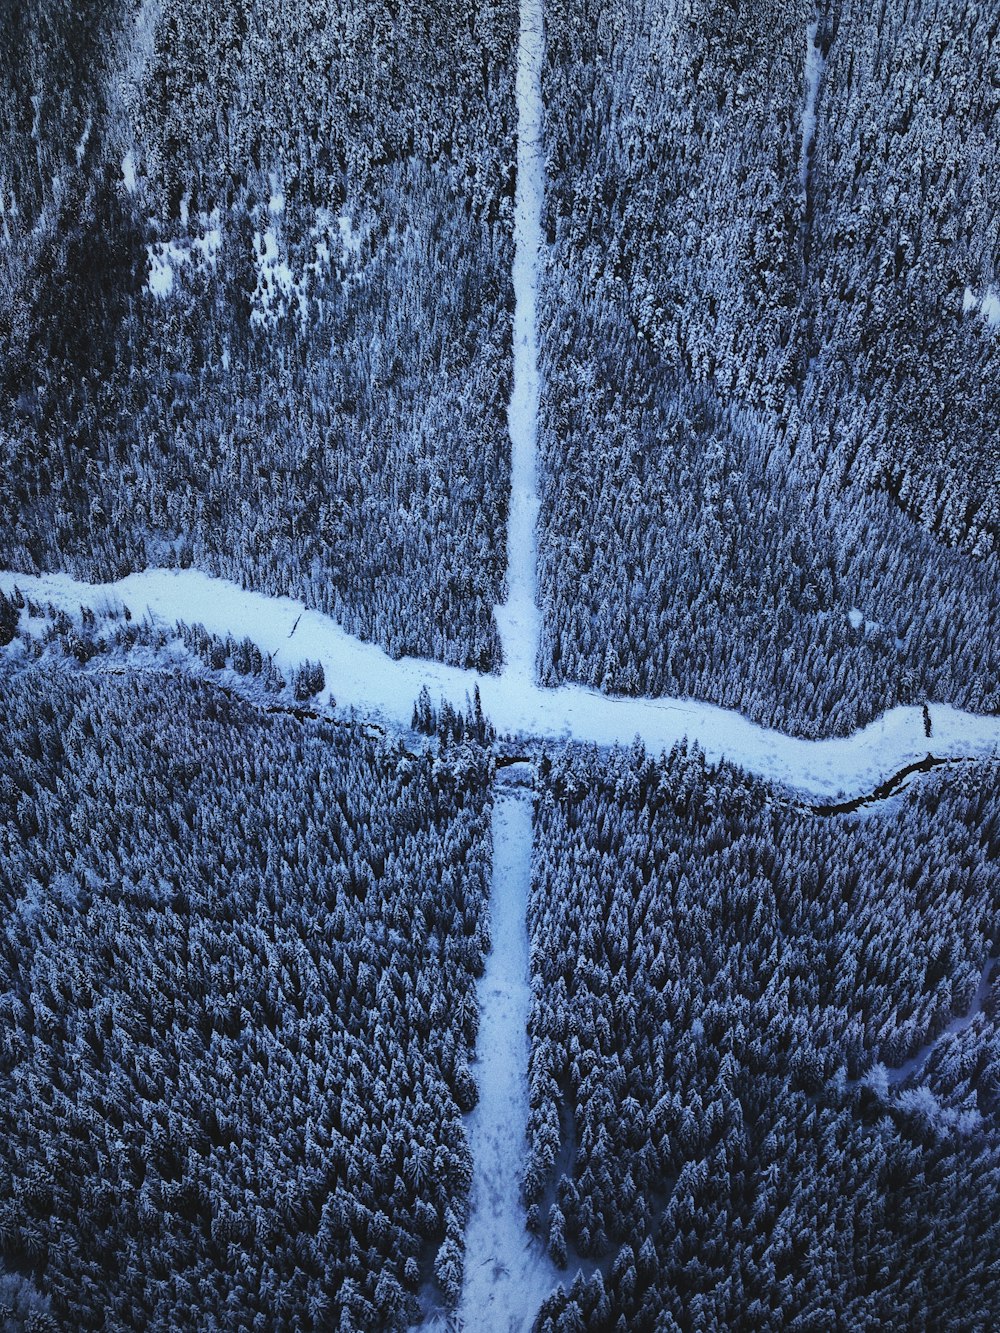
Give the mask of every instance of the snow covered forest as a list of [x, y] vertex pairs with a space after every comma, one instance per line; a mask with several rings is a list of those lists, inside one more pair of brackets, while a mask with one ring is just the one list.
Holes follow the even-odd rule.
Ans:
[[90, 578], [109, 578], [151, 564], [194, 564], [270, 592], [292, 592], [390, 649], [488, 668], [499, 661], [492, 607], [501, 597], [509, 451], [504, 419], [510, 375], [515, 5], [372, 2], [212, 5], [166, 0], [159, 4], [15, 4], [10, 0], [0, 39], [4, 120], [15, 128], [0, 146], [0, 392], [3, 398], [0, 563], [28, 570], [61, 567]]
[[[828, 818], [798, 810], [734, 769], [709, 767], [698, 752], [679, 749], [657, 761], [638, 748], [605, 756], [581, 749], [543, 760], [536, 809], [536, 850], [529, 920], [535, 995], [531, 1019], [531, 1147], [525, 1180], [531, 1220], [566, 1273], [565, 1287], [546, 1303], [538, 1328], [561, 1330], [980, 1329], [1000, 1308], [996, 1255], [1000, 1244], [1000, 974], [993, 972], [1000, 905], [1000, 801], [995, 764], [932, 779], [874, 811]], [[972, 1022], [949, 1035], [949, 1020], [972, 1008]], [[926, 1059], [906, 1070], [906, 1060], [937, 1037]], [[911, 1076], [891, 1085], [887, 1072], [901, 1066]]]
[[[553, 0], [544, 6], [545, 273], [538, 330], [542, 361], [540, 574], [541, 676], [628, 694], [691, 694], [804, 736], [846, 734], [894, 705], [938, 698], [981, 712], [1000, 707], [997, 636], [1000, 355], [998, 156], [999, 18], [982, 4], [811, 5], [782, 0], [746, 11], [717, 0]], [[148, 565], [191, 564], [267, 592], [290, 592], [390, 650], [488, 670], [501, 664], [493, 606], [502, 599], [510, 449], [503, 418], [511, 382], [516, 7], [511, 3], [238, 6], [46, 3], [8, 9], [0, 56], [9, 135], [0, 147], [0, 352], [3, 396], [0, 562], [29, 572], [56, 567], [102, 581]]]
[[734, 6], [719, 0], [552, 0], [546, 7], [547, 266], [543, 290], [540, 590], [546, 625], [540, 665], [546, 681], [573, 679], [623, 693], [691, 694], [737, 708], [761, 722], [807, 735], [844, 734], [896, 703], [936, 696], [982, 712], [1000, 707], [1000, 444], [1000, 307], [991, 304], [1000, 269], [1000, 14], [982, 3], [833, 3], [815, 12], [805, 0]]
[[579, 1333], [872, 1330], [988, 1333], [1000, 1324], [1000, 14], [981, 0], [652, 0], [0, 0], [0, 1333], [193, 1331]]
[[396, 741], [368, 741], [360, 731], [267, 714], [182, 675], [135, 673], [119, 678], [0, 666], [0, 904], [5, 928], [0, 936], [0, 1243], [5, 1264], [26, 1276], [39, 1269], [57, 1328], [122, 1329], [237, 1328], [400, 1328], [417, 1318], [420, 1289], [433, 1282], [440, 1301], [455, 1302], [461, 1286], [463, 1233], [472, 1169], [462, 1121], [477, 1099], [468, 1063], [479, 1023], [473, 987], [489, 945], [488, 757], [480, 749], [411, 757]]

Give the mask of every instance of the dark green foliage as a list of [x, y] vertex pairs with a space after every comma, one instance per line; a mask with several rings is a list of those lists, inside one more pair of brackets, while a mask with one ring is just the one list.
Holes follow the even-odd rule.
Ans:
[[[990, 328], [978, 313], [981, 299], [1000, 277], [1000, 231], [997, 220], [997, 174], [1000, 167], [1000, 10], [971, 0], [942, 5], [930, 0], [887, 5], [877, 18], [864, 0], [838, 0], [825, 6], [824, 45], [827, 54], [811, 168], [805, 313], [807, 353], [813, 358], [806, 381], [805, 413], [820, 424], [831, 460], [855, 485], [884, 488], [900, 508], [943, 540], [983, 552], [1000, 549], [1000, 328]], [[974, 310], [965, 310], [965, 289], [974, 297]]]
[[455, 749], [447, 759], [407, 756], [394, 744], [367, 741], [360, 731], [271, 717], [190, 677], [135, 673], [112, 678], [37, 668], [16, 674], [0, 666], [0, 918], [0, 1257], [34, 1282], [65, 1329], [264, 1328], [268, 1329], [403, 1328], [416, 1316], [415, 1291], [438, 1268], [449, 1300], [461, 1268], [461, 1240], [472, 1168], [460, 1115], [469, 1104], [468, 1055], [475, 1036], [474, 983], [488, 939], [484, 908], [489, 879], [488, 766], [482, 750]]
[[971, 1007], [1000, 926], [1000, 816], [995, 763], [945, 771], [863, 815], [824, 819], [802, 812], [757, 782], [681, 749], [657, 763], [635, 749], [608, 757], [582, 751], [551, 762], [536, 808], [536, 857], [530, 914], [533, 969], [531, 1139], [525, 1192], [546, 1216], [556, 1261], [566, 1250], [610, 1261], [605, 1275], [555, 1296], [539, 1321], [540, 1329], [869, 1329], [987, 1329], [1000, 1318], [1000, 1286], [994, 1260], [1000, 1242], [1000, 1094], [992, 1071], [1000, 1055], [996, 984], [982, 1011], [959, 1036], [945, 1035], [909, 1077], [887, 1082], [876, 1065], [899, 1066]]
[[545, 218], [552, 248], [542, 292], [540, 599], [546, 618], [540, 661], [547, 681], [577, 680], [616, 692], [693, 695], [738, 708], [760, 722], [809, 735], [848, 733], [892, 704], [942, 698], [981, 712], [1000, 708], [1000, 557], [998, 551], [1000, 336], [977, 314], [962, 315], [964, 283], [982, 296], [1000, 269], [995, 193], [999, 78], [1000, 17], [979, 4], [838, 4], [819, 29], [829, 59], [820, 79], [815, 142], [802, 184], [802, 117], [810, 4], [795, 0], [739, 5], [713, 0], [681, 5], [657, 0], [554, 0], [546, 8], [548, 48], [544, 87], [549, 174]]
[[466, 696], [466, 709], [464, 714], [453, 706], [448, 700], [442, 700], [439, 708], [433, 706], [427, 686], [423, 686], [414, 706], [411, 723], [414, 730], [428, 736], [437, 736], [444, 743], [461, 743], [466, 740], [473, 741], [481, 745], [490, 745], [496, 737], [495, 728], [484, 715], [478, 683], [474, 688], [472, 699]]

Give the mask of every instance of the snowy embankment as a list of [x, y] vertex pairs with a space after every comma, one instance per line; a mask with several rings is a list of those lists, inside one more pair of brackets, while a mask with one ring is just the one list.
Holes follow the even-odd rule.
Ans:
[[527, 1021], [530, 1007], [529, 948], [525, 924], [530, 883], [532, 847], [531, 791], [499, 786], [493, 812], [493, 878], [491, 898], [492, 949], [478, 990], [482, 1013], [475, 1069], [481, 1100], [466, 1120], [474, 1164], [469, 1220], [466, 1233], [465, 1275], [459, 1314], [463, 1328], [512, 1333], [530, 1328], [541, 1304], [558, 1282], [541, 1242], [526, 1232], [520, 1169], [525, 1153], [525, 1136], [529, 1110]]
[[376, 646], [350, 637], [335, 621], [295, 600], [247, 591], [230, 582], [191, 570], [148, 570], [107, 585], [91, 585], [60, 574], [36, 576], [0, 572], [0, 588], [9, 593], [17, 587], [34, 600], [78, 614], [82, 605], [96, 609], [124, 603], [137, 618], [149, 615], [166, 624], [201, 622], [212, 633], [252, 638], [287, 676], [306, 659], [323, 662], [327, 685], [339, 706], [397, 726], [410, 726], [413, 704], [422, 686], [460, 704], [478, 683], [486, 712], [500, 732], [543, 740], [573, 740], [606, 746], [639, 738], [656, 754], [684, 738], [699, 744], [711, 760], [726, 758], [761, 777], [815, 798], [847, 797], [868, 792], [900, 768], [927, 755], [977, 758], [1000, 754], [1000, 717], [968, 714], [948, 705], [931, 704], [932, 740], [926, 739], [920, 707], [897, 707], [850, 737], [809, 741], [758, 726], [736, 712], [695, 700], [614, 698], [578, 686], [544, 689], [512, 673], [492, 677], [417, 658], [392, 659]]
[[541, 621], [536, 602], [536, 529], [540, 503], [537, 490], [537, 434], [540, 389], [537, 336], [537, 290], [542, 241], [542, 215], [544, 196], [544, 161], [542, 139], [541, 73], [544, 49], [543, 20], [540, 0], [522, 0], [516, 83], [518, 114], [517, 176], [515, 203], [515, 254], [512, 273], [515, 302], [513, 337], [513, 388], [508, 410], [508, 426], [511, 444], [511, 489], [507, 538], [507, 600], [494, 609], [504, 653], [504, 674], [527, 686], [534, 683]]

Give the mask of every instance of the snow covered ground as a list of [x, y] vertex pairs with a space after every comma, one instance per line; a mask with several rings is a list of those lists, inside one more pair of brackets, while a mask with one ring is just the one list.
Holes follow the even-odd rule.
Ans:
[[[491, 906], [492, 948], [479, 989], [481, 1018], [475, 1070], [481, 1099], [467, 1120], [474, 1170], [465, 1242], [464, 1281], [458, 1316], [463, 1329], [518, 1333], [532, 1328], [539, 1306], [555, 1285], [554, 1269], [541, 1243], [526, 1231], [521, 1184], [529, 1108], [527, 1022], [530, 1008], [529, 947], [526, 918], [531, 876], [532, 814], [530, 794], [498, 780], [492, 823], [493, 855]], [[536, 529], [540, 503], [537, 491], [537, 429], [540, 392], [537, 337], [537, 296], [544, 186], [541, 79], [544, 42], [541, 0], [521, 0], [517, 73], [518, 136], [515, 214], [513, 384], [507, 419], [511, 444], [511, 491], [507, 539], [507, 599], [494, 609], [503, 647], [504, 667], [498, 686], [510, 700], [539, 692], [535, 683], [540, 624], [536, 595]]]
[[578, 685], [549, 690], [526, 682], [518, 673], [486, 676], [418, 658], [392, 659], [377, 646], [351, 637], [335, 621], [295, 600], [253, 592], [195, 570], [153, 569], [129, 576], [113, 584], [91, 585], [60, 574], [34, 576], [0, 572], [0, 588], [9, 593], [16, 587], [38, 602], [48, 602], [77, 615], [83, 605], [96, 609], [123, 603], [139, 618], [149, 615], [168, 625], [199, 622], [215, 634], [251, 637], [287, 676], [306, 659], [323, 663], [327, 686], [339, 706], [397, 726], [409, 726], [416, 697], [425, 682], [433, 695], [462, 704], [478, 682], [485, 712], [502, 733], [546, 740], [569, 739], [606, 746], [640, 737], [650, 751], [657, 753], [685, 737], [699, 744], [711, 760], [726, 758], [762, 777], [785, 785], [811, 798], [839, 799], [867, 793], [896, 771], [932, 751], [939, 757], [985, 757], [1000, 754], [1000, 717], [971, 715], [948, 705], [931, 704], [932, 740], [926, 739], [920, 707], [897, 707], [850, 737], [812, 741], [795, 738], [756, 725], [736, 712], [695, 700], [610, 697]]
[[817, 43], [819, 24], [815, 19], [807, 28], [805, 71], [805, 95], [801, 123], [800, 182], [803, 195], [807, 195], [808, 189], [810, 158], [816, 130], [816, 108], [823, 63], [823, 55]]
[[517, 179], [515, 205], [515, 255], [512, 274], [515, 297], [513, 341], [513, 389], [508, 411], [508, 424], [511, 443], [511, 494], [507, 540], [507, 599], [495, 612], [504, 652], [505, 673], [527, 686], [533, 685], [541, 624], [536, 602], [536, 527], [539, 508], [537, 489], [537, 426], [539, 395], [537, 328], [537, 287], [542, 239], [541, 224], [544, 190], [541, 79], [544, 44], [541, 0], [522, 0], [516, 88], [518, 111]]
[[518, 1333], [531, 1327], [540, 1306], [559, 1280], [541, 1244], [525, 1230], [525, 1213], [521, 1198], [521, 1171], [525, 1154], [525, 1133], [529, 1109], [527, 1024], [530, 1002], [528, 939], [525, 925], [530, 879], [532, 840], [531, 796], [529, 790], [499, 787], [493, 814], [493, 871], [491, 905], [492, 949], [478, 990], [482, 1013], [475, 1068], [481, 1100], [466, 1120], [474, 1164], [469, 1221], [467, 1225], [464, 1286], [458, 1313], [462, 1328], [497, 1333]]

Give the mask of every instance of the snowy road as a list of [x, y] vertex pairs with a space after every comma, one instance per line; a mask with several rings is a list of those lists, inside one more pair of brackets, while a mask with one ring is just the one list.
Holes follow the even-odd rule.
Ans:
[[[516, 1333], [530, 1329], [541, 1304], [557, 1283], [545, 1248], [526, 1229], [521, 1187], [529, 1109], [527, 1024], [531, 1000], [527, 914], [532, 858], [532, 810], [529, 792], [504, 785], [513, 776], [510, 769], [498, 781], [493, 815], [492, 948], [479, 989], [481, 1012], [476, 1069], [481, 1100], [467, 1121], [474, 1166], [459, 1322], [464, 1329]], [[537, 334], [537, 300], [544, 196], [543, 119], [541, 83], [544, 48], [542, 0], [520, 0], [516, 90], [518, 125], [514, 266], [513, 383], [507, 418], [511, 447], [510, 501], [507, 536], [506, 602], [494, 608], [505, 660], [497, 689], [509, 702], [537, 695], [536, 664], [541, 626], [536, 593], [536, 531], [540, 506], [537, 477], [537, 438], [540, 391]]]
[[516, 83], [518, 117], [517, 179], [515, 203], [515, 254], [512, 276], [515, 299], [513, 338], [513, 388], [507, 415], [511, 447], [511, 490], [507, 538], [507, 601], [494, 610], [504, 652], [504, 674], [528, 686], [534, 683], [541, 622], [536, 603], [536, 528], [540, 503], [537, 491], [537, 434], [540, 391], [537, 336], [537, 289], [542, 240], [541, 224], [544, 195], [544, 161], [542, 145], [541, 75], [544, 47], [541, 0], [522, 0]]
[[530, 792], [499, 787], [493, 814], [493, 873], [491, 903], [492, 949], [478, 990], [482, 1013], [475, 1067], [481, 1101], [466, 1120], [474, 1164], [469, 1220], [466, 1233], [465, 1278], [458, 1316], [465, 1330], [487, 1329], [494, 1333], [517, 1333], [530, 1328], [538, 1309], [558, 1281], [541, 1243], [527, 1233], [521, 1194], [521, 1169], [525, 1156], [525, 1136], [529, 1108], [527, 1075], [529, 1047], [526, 1027], [531, 999], [526, 918], [532, 856], [532, 813]]
[[211, 632], [251, 637], [287, 676], [305, 659], [322, 661], [328, 687], [339, 705], [397, 726], [409, 727], [414, 700], [425, 682], [432, 693], [460, 703], [478, 682], [485, 710], [502, 733], [544, 740], [575, 740], [604, 746], [640, 737], [653, 754], [686, 737], [700, 745], [711, 760], [727, 758], [764, 779], [780, 783], [808, 797], [831, 800], [867, 793], [907, 764], [924, 758], [930, 749], [939, 757], [985, 757], [1000, 754], [1000, 717], [971, 715], [947, 705], [930, 704], [934, 737], [927, 741], [919, 707], [897, 707], [848, 738], [808, 741], [758, 726], [736, 712], [695, 700], [615, 698], [574, 685], [549, 690], [527, 682], [516, 672], [491, 677], [412, 657], [394, 661], [376, 646], [350, 637], [332, 619], [293, 600], [246, 591], [232, 583], [190, 570], [149, 570], [108, 585], [90, 585], [62, 575], [31, 576], [0, 572], [0, 587], [9, 593], [16, 585], [38, 602], [51, 602], [78, 616], [80, 608], [125, 603], [136, 617], [151, 615], [165, 624], [201, 622]]

